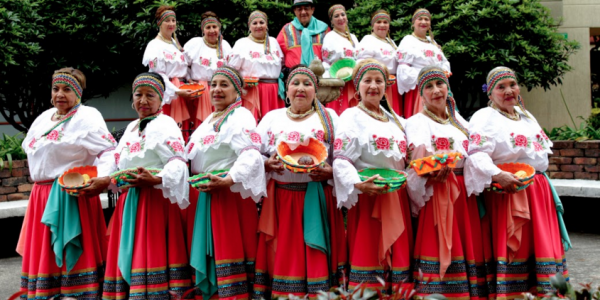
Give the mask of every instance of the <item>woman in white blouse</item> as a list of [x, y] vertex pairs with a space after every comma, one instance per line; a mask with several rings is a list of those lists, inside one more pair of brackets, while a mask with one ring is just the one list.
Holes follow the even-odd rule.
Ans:
[[[119, 170], [130, 175], [133, 179], [124, 179], [131, 187], [119, 197], [111, 222], [103, 297], [109, 299], [141, 298], [146, 299], [159, 295], [167, 299], [172, 292], [181, 296], [191, 285], [181, 210], [188, 206], [188, 170], [185, 157], [184, 143], [181, 132], [172, 118], [161, 113], [162, 98], [164, 97], [165, 83], [159, 74], [150, 72], [138, 75], [133, 84], [133, 107], [140, 117], [128, 125], [114, 153], [113, 171]], [[150, 173], [151, 169], [157, 170], [158, 173]]]
[[468, 139], [467, 122], [455, 110], [455, 103], [449, 88], [448, 80], [442, 69], [436, 66], [428, 66], [420, 70], [418, 84], [420, 95], [424, 100], [423, 111], [407, 120], [406, 130], [411, 161], [436, 154], [441, 156], [440, 163], [449, 162], [442, 156], [457, 151], [465, 158], [458, 161], [454, 170], [444, 165], [440, 171], [419, 176], [412, 165], [408, 172], [408, 192], [412, 202], [411, 206], [413, 215], [418, 217], [418, 225], [414, 251], [414, 275], [416, 283], [417, 297], [425, 297], [430, 294], [439, 293], [448, 298], [467, 298], [474, 299], [485, 298], [488, 294], [486, 278], [484, 244], [482, 240], [481, 225], [476, 198], [467, 193], [462, 172], [464, 161], [467, 157]]
[[[265, 171], [262, 156], [259, 151], [261, 136], [255, 132], [256, 122], [251, 113], [242, 106], [243, 80], [237, 71], [229, 67], [221, 67], [214, 72], [211, 82], [211, 98], [215, 111], [193, 134], [187, 146], [192, 172], [196, 174], [224, 170], [228, 173], [222, 177], [210, 174], [210, 181], [190, 191], [191, 206], [186, 210], [188, 238], [190, 245], [190, 263], [196, 273], [196, 284], [199, 288], [198, 294], [207, 299], [218, 292], [218, 298], [250, 298], [254, 273], [254, 263], [256, 256], [258, 216], [256, 204], [266, 193]], [[210, 251], [207, 251], [207, 241], [211, 241]], [[232, 278], [236, 278], [234, 282], [228, 281]]]
[[[387, 67], [391, 75], [395, 76], [397, 67], [396, 50], [397, 48], [395, 43], [389, 36], [391, 18], [389, 14], [386, 10], [380, 9], [372, 13], [371, 20], [372, 34], [364, 36], [357, 48], [358, 53], [357, 58], [359, 63], [362, 59], [372, 58], [378, 61]], [[402, 100], [399, 94], [396, 86], [397, 82], [393, 79], [393, 83], [387, 86], [386, 91], [386, 99], [390, 102], [395, 113], [401, 115]]]
[[197, 102], [197, 106], [194, 111], [190, 112], [190, 117], [195, 120], [195, 124], [194, 128], [188, 128], [192, 130], [196, 128], [205, 120], [209, 117], [212, 112], [212, 107], [210, 99], [210, 81], [215, 70], [221, 67], [226, 63], [227, 57], [231, 52], [231, 45], [222, 37], [222, 24], [216, 14], [210, 11], [208, 11], [202, 14], [201, 28], [203, 36], [190, 39], [184, 46], [185, 54], [190, 66], [188, 77], [191, 81], [204, 85], [205, 91], [199, 98]]
[[[330, 7], [328, 12], [329, 18], [332, 24], [333, 30], [326, 34], [323, 43], [322, 49], [323, 65], [325, 69], [324, 77], [330, 77], [329, 71], [332, 64], [341, 59], [346, 58], [356, 60], [357, 54], [358, 41], [355, 35], [350, 33], [348, 26], [348, 21], [345, 6], [337, 4]], [[358, 101], [354, 97], [355, 87], [350, 79], [345, 85], [340, 96], [335, 100], [327, 104], [327, 107], [333, 109], [339, 115], [346, 109], [357, 105]]]
[[179, 43], [175, 34], [177, 27], [176, 15], [172, 6], [162, 5], [156, 11], [155, 16], [159, 32], [154, 40], [149, 42], [145, 50], [142, 63], [149, 68], [149, 72], [155, 72], [161, 75], [166, 84], [165, 88], [164, 103], [163, 109], [165, 114], [171, 116], [177, 123], [181, 123], [187, 138], [189, 129], [193, 129], [195, 120], [191, 119], [194, 103], [192, 95], [194, 91], [186, 89], [179, 89], [179, 86], [185, 83], [188, 72], [189, 61], [184, 54], [183, 49]]
[[[505, 67], [497, 67], [487, 75], [487, 84], [483, 86], [490, 100], [487, 107], [475, 112], [470, 123], [470, 141], [469, 150], [470, 156], [465, 165], [467, 192], [477, 194], [483, 192], [493, 181], [499, 183], [507, 193], [484, 192], [486, 212], [483, 220], [490, 228], [485, 231], [488, 243], [493, 246], [494, 282], [491, 293], [496, 298], [509, 298], [536, 288], [540, 296], [552, 289], [548, 284], [549, 278], [560, 272], [568, 279], [568, 273], [564, 252], [571, 247], [568, 235], [562, 219], [563, 207], [550, 182], [544, 173], [548, 167], [548, 154], [551, 154], [552, 143], [531, 113], [526, 110], [521, 99], [519, 85], [514, 71]], [[503, 163], [525, 163], [536, 169], [534, 184], [518, 192], [516, 188], [523, 185], [513, 174], [499, 169], [496, 165]]]
[[336, 286], [343, 282], [343, 271], [346, 264], [346, 246], [342, 212], [336, 208], [336, 201], [333, 195], [333, 172], [331, 166], [331, 155], [323, 166], [310, 173], [295, 173], [283, 167], [282, 163], [277, 157], [277, 148], [280, 143], [286, 143], [292, 150], [301, 145], [308, 145], [312, 139], [324, 144], [326, 150], [332, 147], [337, 119], [335, 112], [322, 106], [316, 97], [318, 86], [317, 79], [314, 73], [303, 65], [298, 65], [291, 70], [286, 83], [287, 95], [292, 106], [271, 111], [263, 118], [257, 128], [262, 140], [261, 152], [265, 155], [265, 167], [269, 181], [267, 190], [269, 195], [264, 199], [259, 224], [259, 241], [257, 253], [254, 298], [286, 297], [290, 294], [303, 297], [307, 294], [314, 298], [319, 291], [328, 291], [331, 286]]
[[[350, 270], [349, 279], [349, 288], [353, 289], [360, 284], [368, 288], [381, 290], [389, 293], [393, 287], [410, 279], [411, 254], [413, 245], [413, 239], [408, 198], [405, 189], [396, 192], [386, 193], [387, 187], [376, 186], [373, 181], [379, 177], [375, 175], [362, 183], [357, 171], [367, 168], [379, 168], [404, 170], [406, 165], [407, 144], [404, 129], [405, 120], [381, 107], [380, 102], [385, 94], [388, 71], [384, 65], [373, 59], [362, 60], [356, 67], [353, 76], [357, 94], [361, 100], [357, 107], [347, 109], [339, 119], [334, 146], [335, 159], [333, 165], [338, 206], [349, 208], [347, 220]], [[389, 284], [382, 286], [377, 278], [381, 278]]]
[[[443, 52], [440, 45], [434, 40], [431, 31], [431, 15], [429, 11], [422, 8], [418, 8], [413, 15], [412, 20], [413, 33], [404, 37], [400, 43], [396, 53], [396, 57], [398, 62], [397, 74], [398, 92], [402, 96], [404, 105], [403, 112], [404, 117], [408, 118], [413, 115], [419, 113], [422, 109], [422, 103], [417, 86], [417, 78], [420, 71], [424, 66], [434, 65], [440, 67], [445, 73], [448, 78], [450, 75], [450, 65]], [[429, 36], [426, 35], [429, 30]]]
[[268, 35], [268, 20], [267, 16], [264, 12], [256, 10], [251, 13], [248, 19], [248, 26], [250, 30], [249, 36], [239, 39], [235, 44], [230, 55], [228, 57], [228, 65], [238, 70], [245, 79], [252, 78], [258, 79], [258, 86], [246, 86], [247, 92], [242, 101], [244, 107], [251, 111], [256, 120], [260, 120], [267, 113], [272, 110], [285, 107], [285, 103], [278, 96], [278, 79], [281, 72], [281, 67], [283, 58], [283, 54], [276, 39]]
[[[21, 280], [21, 288], [27, 298], [77, 297], [82, 289], [86, 290], [92, 298], [100, 298], [102, 291], [103, 271], [106, 255], [106, 227], [98, 194], [109, 185], [109, 181], [106, 177], [110, 172], [112, 153], [116, 144], [108, 130], [101, 114], [96, 109], [81, 105], [82, 90], [86, 87], [86, 78], [81, 71], [71, 68], [64, 68], [54, 72], [52, 79], [51, 103], [54, 107], [43, 112], [32, 124], [22, 145], [27, 157], [31, 179], [35, 182], [32, 189], [18, 245], [17, 252], [23, 256]], [[95, 165], [98, 170], [98, 178], [91, 178], [92, 185], [80, 191], [80, 197], [74, 197], [61, 190], [57, 178], [70, 168]]]

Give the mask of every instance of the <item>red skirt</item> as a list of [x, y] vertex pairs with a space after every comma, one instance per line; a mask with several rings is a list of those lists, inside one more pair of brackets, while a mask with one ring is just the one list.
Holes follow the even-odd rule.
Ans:
[[127, 192], [121, 193], [111, 221], [105, 282], [104, 286], [103, 299], [170, 299], [172, 293], [181, 295], [192, 286], [189, 273], [188, 254], [186, 250], [181, 211], [177, 204], [173, 204], [162, 195], [162, 191], [152, 188], [142, 188], [140, 192], [135, 226], [134, 245], [131, 269], [131, 286], [124, 280], [118, 265], [119, 248], [124, 206]]
[[[390, 102], [395, 113], [401, 116], [403, 115], [402, 106], [402, 98], [398, 91], [397, 84], [395, 81], [391, 86], [387, 86], [386, 91], [386, 97]], [[409, 118], [407, 117], [406, 116], [406, 112], [404, 112], [404, 118]]]
[[[382, 241], [383, 231], [382, 221], [377, 217], [382, 209], [380, 205], [380, 196], [369, 196], [365, 194], [361, 194], [355, 207], [349, 209], [347, 216], [350, 272], [349, 279], [349, 289], [353, 289], [360, 284], [369, 288], [376, 289], [389, 293], [392, 286], [410, 281], [410, 273], [411, 255], [414, 243], [408, 198], [405, 189], [396, 192], [399, 205], [394, 206], [400, 210], [388, 212], [399, 218], [403, 228], [402, 233], [391, 246], [389, 257], [391, 265], [387, 262], [381, 262], [379, 253]], [[386, 282], [386, 286], [382, 286], [377, 277], [381, 278]]]
[[343, 280], [344, 267], [346, 263], [346, 243], [342, 213], [337, 207], [336, 199], [332, 196], [332, 186], [324, 186], [330, 232], [331, 255], [329, 267], [327, 255], [319, 250], [307, 246], [304, 240], [303, 221], [304, 200], [306, 192], [306, 184], [298, 183], [277, 183], [274, 198], [271, 205], [275, 208], [271, 216], [267, 209], [269, 198], [264, 199], [261, 218], [271, 218], [275, 219], [277, 230], [272, 240], [262, 231], [259, 237], [256, 264], [256, 270], [253, 299], [266, 299], [278, 297], [286, 298], [291, 294], [302, 297], [308, 294], [310, 298], [316, 297], [318, 291], [328, 291], [332, 285]]
[[422, 102], [422, 98], [421, 98], [417, 87], [414, 89], [409, 91], [402, 95], [404, 104], [404, 118], [407, 119], [413, 115], [417, 114], [421, 111], [423, 106]]
[[[233, 193], [227, 188], [211, 193], [211, 220], [213, 241], [216, 265], [218, 292], [211, 298], [230, 299], [246, 299], [250, 297], [254, 280], [254, 266], [256, 255], [258, 216], [257, 206], [251, 198], [243, 200], [239, 193]], [[188, 253], [191, 253], [191, 247], [196, 208], [199, 194], [198, 190], [190, 188], [190, 206], [183, 211], [186, 222], [186, 231], [188, 247]], [[202, 299], [202, 294], [197, 288], [195, 299]]]
[[[180, 125], [184, 139], [188, 141], [189, 137], [194, 130], [211, 114], [213, 109], [210, 100], [210, 86], [208, 82], [204, 81], [200, 81], [197, 83], [204, 85], [205, 89], [204, 93], [200, 97], [188, 100], [181, 97], [178, 97], [170, 102], [172, 104], [164, 104], [162, 108], [164, 114], [172, 117]], [[178, 87], [183, 84], [176, 78], [174, 78], [170, 81]]]
[[342, 89], [342, 92], [339, 97], [335, 100], [326, 104], [326, 107], [333, 109], [336, 112], [338, 116], [342, 114], [347, 108], [353, 107], [358, 105], [358, 101], [355, 97], [355, 87], [352, 81], [348, 81]]
[[[452, 236], [452, 245], [450, 251], [451, 261], [442, 279], [440, 275], [440, 264], [439, 239], [434, 213], [435, 208], [432, 197], [419, 212], [417, 236], [414, 251], [415, 262], [413, 275], [415, 279], [417, 292], [415, 297], [424, 297], [430, 294], [439, 293], [450, 299], [487, 299], [488, 295], [486, 268], [485, 248], [489, 249], [489, 241], [487, 247], [483, 236], [477, 201], [475, 196], [467, 197], [464, 182], [464, 176], [456, 175], [458, 186], [459, 194], [453, 205], [453, 216], [451, 232]], [[419, 278], [419, 269], [423, 274], [423, 278]]]
[[79, 299], [100, 299], [104, 274], [104, 266], [107, 248], [106, 227], [100, 200], [98, 196], [90, 198], [79, 197], [78, 202], [81, 225], [81, 242], [83, 251], [77, 262], [71, 271], [67, 274], [65, 262], [61, 268], [56, 265], [54, 253], [51, 246], [51, 230], [40, 222], [53, 184], [41, 185], [36, 183], [33, 187], [27, 209], [24, 228], [25, 232], [21, 232], [23, 243], [23, 254], [21, 284], [21, 291], [27, 291], [27, 298], [46, 299], [68, 297], [73, 297]]
[[486, 214], [482, 221], [491, 229], [484, 232], [485, 236], [492, 241], [494, 262], [493, 267], [494, 283], [490, 288], [491, 298], [504, 299], [522, 298], [521, 292], [530, 292], [541, 297], [547, 292], [551, 291], [550, 278], [559, 272], [568, 280], [569, 276], [559, 229], [556, 209], [550, 188], [546, 178], [543, 174], [536, 174], [532, 185], [525, 189], [529, 206], [530, 219], [522, 228], [522, 234], [520, 246], [514, 255], [512, 262], [508, 262], [507, 235], [507, 207], [508, 195], [489, 192], [485, 193]]
[[278, 83], [274, 83], [262, 82], [259, 81], [258, 86], [258, 90], [260, 102], [260, 117], [257, 121], [263, 117], [269, 112], [273, 110], [285, 107], [285, 102], [279, 98], [278, 93]]

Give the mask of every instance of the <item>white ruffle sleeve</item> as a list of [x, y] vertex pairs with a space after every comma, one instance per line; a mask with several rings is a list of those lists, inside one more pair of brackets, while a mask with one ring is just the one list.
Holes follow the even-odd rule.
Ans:
[[154, 39], [148, 43], [143, 58], [142, 65], [149, 67], [149, 72], [155, 72], [161, 75], [166, 85], [162, 104], [170, 104], [172, 100], [176, 98], [176, 93], [179, 89], [170, 80], [170, 78], [182, 78], [187, 76], [188, 68], [188, 61], [183, 53], [176, 48], [174, 44], [168, 44], [160, 40]]
[[[351, 208], [358, 202], [358, 194], [362, 193], [360, 190], [356, 189], [354, 185], [361, 182], [358, 172], [353, 162], [361, 156], [361, 147], [355, 133], [345, 132], [336, 136], [336, 144], [342, 143], [340, 148], [338, 145], [339, 150], [334, 150], [334, 156], [333, 169], [335, 185], [335, 190], [338, 203], [338, 208], [342, 207]], [[341, 142], [337, 142], [338, 138]]]

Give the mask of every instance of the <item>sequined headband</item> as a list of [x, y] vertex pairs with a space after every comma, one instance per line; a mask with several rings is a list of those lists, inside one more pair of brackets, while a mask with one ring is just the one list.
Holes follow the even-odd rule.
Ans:
[[422, 16], [426, 16], [427, 17], [431, 20], [432, 17], [430, 13], [427, 9], [418, 9], [413, 15], [412, 19], [412, 23], [420, 17]]
[[357, 92], [359, 89], [359, 85], [362, 80], [363, 76], [369, 71], [380, 71], [383, 77], [387, 82], [386, 74], [385, 76], [385, 71], [382, 65], [378, 63], [367, 63], [359, 69], [355, 77], [354, 78], [354, 84]]
[[504, 79], [510, 78], [515, 80], [516, 82], [517, 80], [516, 76], [514, 72], [514, 71], [508, 68], [504, 67], [505, 68], [501, 68], [494, 72], [489, 75], [487, 79], [487, 84], [484, 84], [484, 88], [487, 93], [488, 96], [490, 96], [492, 92], [493, 89], [498, 82]]
[[264, 20], [266, 22], [268, 22], [268, 18], [266, 14], [266, 13], [257, 10], [251, 13], [248, 20], [248, 26], [250, 27], [251, 24], [255, 19], [260, 18]]
[[160, 80], [155, 77], [147, 75], [142, 75], [137, 77], [136, 78], [132, 85], [132, 91], [134, 94], [138, 87], [145, 86], [152, 88], [159, 96], [162, 103], [165, 88], [163, 84]]
[[389, 14], [381, 12], [382, 13], [379, 13], [374, 16], [373, 17], [371, 21], [371, 26], [373, 26], [377, 21], [381, 20], [385, 20], [389, 23], [391, 23], [391, 18]]
[[166, 10], [157, 21], [157, 25], [160, 27], [163, 22], [168, 18], [171, 17], [175, 18], [176, 16], [175, 12], [171, 10]]
[[439, 69], [435, 68], [437, 69], [432, 69], [422, 74], [418, 79], [418, 84], [420, 96], [423, 96], [423, 91], [427, 83], [434, 80], [442, 80], [449, 88], [449, 83], [447, 78], [443, 71], [444, 70]]
[[242, 89], [243, 83], [241, 78], [234, 72], [227, 68], [218, 68], [214, 73], [212, 76], [211, 81], [217, 75], [221, 75], [226, 77], [231, 81], [239, 95], [242, 95]]
[[217, 18], [213, 17], [208, 17], [203, 20], [202, 20], [201, 24], [201, 28], [203, 29], [207, 26], [205, 25], [212, 24], [210, 23], [217, 24], [220, 28], [221, 26], [221, 24]]
[[336, 10], [341, 10], [345, 11], [345, 7], [344, 6], [340, 4], [336, 4], [336, 5], [331, 6], [328, 11], [329, 18], [331, 21]]
[[289, 74], [286, 84], [286, 88], [288, 87], [293, 77], [299, 74], [305, 75], [309, 77], [316, 89], [318, 88], [318, 85], [316, 76], [313, 71], [308, 68], [304, 67], [299, 67], [295, 69]]
[[52, 85], [60, 84], [64, 84], [69, 86], [75, 93], [79, 101], [82, 97], [82, 92], [83, 90], [77, 78], [70, 74], [66, 73], [58, 73], [53, 75]]

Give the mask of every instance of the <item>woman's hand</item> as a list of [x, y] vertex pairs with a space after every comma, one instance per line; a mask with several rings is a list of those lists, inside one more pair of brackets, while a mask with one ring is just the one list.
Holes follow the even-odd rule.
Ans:
[[144, 168], [139, 166], [137, 169], [137, 173], [131, 172], [126, 172], [134, 178], [130, 179], [124, 179], [124, 181], [132, 184], [132, 186], [139, 187], [152, 187], [162, 183], [162, 178], [154, 175]]
[[177, 96], [179, 96], [187, 100], [195, 98], [197, 98], [198, 97], [193, 94], [197, 92], [197, 90], [185, 89], [179, 89], [181, 90], [176, 91]]
[[199, 191], [208, 193], [209, 192], [224, 188], [228, 188], [234, 184], [234, 182], [230, 175], [227, 175], [225, 178], [221, 177], [211, 174], [209, 174], [210, 182], [206, 184], [199, 185], [198, 188]]
[[387, 184], [384, 186], [379, 186], [374, 183], [374, 180], [379, 179], [383, 179], [378, 175], [374, 175], [365, 181], [358, 183], [354, 184], [354, 186], [364, 194], [368, 194], [370, 196], [379, 195], [377, 194], [382, 194], [390, 188]]
[[309, 174], [312, 180], [316, 182], [330, 180], [328, 179], [333, 179], [333, 170], [331, 166], [327, 163], [325, 162], [326, 163], [322, 166], [318, 167]]
[[87, 187], [80, 190], [79, 191], [79, 195], [82, 196], [91, 197], [99, 195], [103, 191], [109, 187], [110, 183], [110, 177], [106, 176], [107, 177], [97, 177], [91, 178], [89, 182], [91, 183], [91, 185]]
[[447, 178], [452, 171], [452, 169], [447, 166], [443, 166], [439, 171], [430, 173], [427, 182], [427, 184], [438, 183], [442, 183], [446, 182]]
[[501, 171], [501, 172], [493, 176], [492, 175], [492, 180], [500, 184], [501, 187], [508, 193], [516, 193], [517, 191], [517, 186], [523, 186], [524, 184], [518, 180], [518, 178], [513, 174], [509, 172], [503, 171]]
[[274, 172], [278, 174], [283, 174], [284, 168], [283, 163], [279, 160], [276, 157], [277, 153], [273, 153], [270, 158], [266, 160], [264, 164], [265, 170], [267, 172]]

